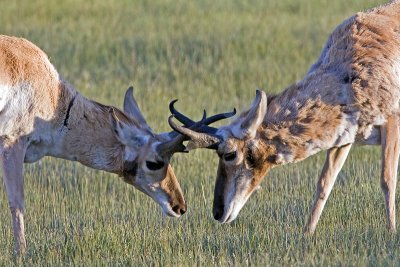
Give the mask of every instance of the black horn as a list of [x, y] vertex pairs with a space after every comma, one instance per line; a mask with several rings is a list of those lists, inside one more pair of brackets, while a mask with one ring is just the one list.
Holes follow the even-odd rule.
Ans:
[[[195, 122], [186, 116], [175, 109], [174, 105], [178, 100], [176, 99], [172, 101], [171, 101], [169, 105], [170, 112], [172, 113], [177, 120], [185, 125], [185, 127], [189, 127], [193, 125]], [[236, 108], [233, 108], [235, 109], [231, 112], [217, 114], [205, 119], [203, 122], [204, 125], [208, 125], [220, 120], [232, 117], [236, 114]], [[204, 112], [205, 114], [205, 109]]]
[[190, 129], [192, 128], [196, 129], [196, 127], [187, 128], [185, 127], [176, 125], [173, 121], [174, 115], [171, 115], [168, 120], [169, 124], [171, 128], [190, 139], [190, 142], [188, 143], [187, 150], [190, 150], [198, 148], [204, 148], [215, 149], [217, 148], [219, 143], [222, 141], [222, 137], [213, 134], [200, 132]]
[[[173, 114], [178, 121], [182, 123], [187, 127], [188, 127], [192, 126], [195, 122], [186, 116], [179, 112], [175, 109], [174, 105], [178, 100], [179, 99], [174, 99], [176, 100], [171, 101], [169, 105], [169, 109], [171, 113], [172, 114]], [[204, 110], [203, 115], [205, 112]]]
[[[217, 134], [219, 129], [218, 128], [210, 127], [209, 125], [220, 120], [232, 117], [236, 114], [236, 108], [231, 112], [217, 114], [207, 118], [205, 109], [204, 111], [202, 120], [198, 122], [193, 121], [193, 120], [181, 113], [175, 109], [174, 105], [177, 101], [177, 99], [170, 102], [169, 107], [170, 111], [172, 114], [168, 120], [169, 124], [174, 131], [170, 132], [169, 136], [174, 139], [183, 137], [176, 137], [176, 134], [179, 134], [185, 138], [179, 140], [185, 141], [190, 140], [186, 147], [186, 151], [191, 150], [197, 148], [202, 148], [217, 149], [219, 143], [224, 139]], [[184, 125], [180, 126], [174, 123], [173, 118], [175, 118]]]
[[[172, 155], [173, 153], [180, 152], [189, 152], [183, 144], [183, 142], [189, 140], [190, 138], [186, 135], [181, 134], [177, 131], [173, 131], [168, 134], [170, 139], [167, 141], [162, 143], [157, 146], [157, 150], [160, 154], [167, 155]], [[206, 119], [206, 112], [204, 111], [202, 119], [198, 122], [193, 124], [192, 125], [191, 127], [195, 129], [199, 127], [204, 124], [204, 120]]]

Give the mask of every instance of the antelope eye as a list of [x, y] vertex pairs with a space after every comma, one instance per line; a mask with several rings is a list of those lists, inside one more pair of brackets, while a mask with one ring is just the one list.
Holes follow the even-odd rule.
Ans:
[[230, 152], [232, 153], [228, 153], [224, 155], [224, 160], [227, 161], [231, 161], [235, 159], [237, 154], [236, 152]]
[[148, 161], [146, 161], [146, 166], [149, 170], [153, 170], [153, 171], [161, 169], [163, 166], [164, 168], [165, 163], [160, 161], [156, 162]]

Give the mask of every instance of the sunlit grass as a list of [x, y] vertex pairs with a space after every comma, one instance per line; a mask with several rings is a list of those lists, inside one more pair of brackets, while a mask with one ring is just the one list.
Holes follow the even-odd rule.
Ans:
[[[161, 265], [234, 265], [398, 265], [400, 252], [400, 236], [387, 234], [383, 198], [379, 185], [380, 163], [379, 148], [357, 148], [352, 152], [337, 182], [313, 237], [303, 237], [302, 230], [311, 205], [316, 180], [325, 155], [319, 154], [301, 163], [273, 170], [263, 183], [262, 188], [249, 201], [236, 221], [228, 225], [219, 225], [211, 216], [217, 157], [212, 151], [195, 151], [189, 154], [174, 156], [172, 164], [184, 190], [189, 207], [188, 213], [178, 220], [163, 217], [157, 204], [113, 175], [85, 168], [75, 163], [54, 159], [46, 159], [25, 167], [26, 227], [29, 248], [26, 256], [20, 260], [13, 258], [13, 242], [10, 216], [4, 186], [0, 192], [0, 251], [0, 265], [8, 266], [18, 262], [27, 265]], [[279, 91], [302, 77], [317, 57], [329, 33], [344, 19], [358, 11], [377, 5], [383, 1], [308, 0], [250, 1], [175, 1], [81, 1], [77, 0], [59, 1], [8, 1], [0, 0], [0, 33], [24, 37], [34, 42], [46, 52], [61, 74], [86, 96], [107, 104], [121, 106], [124, 91], [132, 83], [136, 88], [135, 95], [150, 125], [158, 132], [167, 131], [168, 101], [179, 97], [177, 108], [198, 119], [204, 107], [211, 113], [229, 110], [236, 106], [241, 111], [250, 104], [257, 86], [271, 93]]]

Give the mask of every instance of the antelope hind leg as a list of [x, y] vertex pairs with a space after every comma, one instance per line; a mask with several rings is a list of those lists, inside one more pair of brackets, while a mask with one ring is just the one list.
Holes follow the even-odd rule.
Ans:
[[397, 178], [397, 174], [399, 154], [399, 141], [400, 137], [399, 128], [399, 119], [397, 115], [392, 115], [394, 116], [389, 117], [385, 125], [381, 127], [381, 140], [382, 156], [381, 160], [382, 164], [381, 173], [381, 187], [384, 194], [386, 207], [387, 223], [387, 227], [390, 231], [394, 232], [396, 231], [395, 214], [395, 195]]

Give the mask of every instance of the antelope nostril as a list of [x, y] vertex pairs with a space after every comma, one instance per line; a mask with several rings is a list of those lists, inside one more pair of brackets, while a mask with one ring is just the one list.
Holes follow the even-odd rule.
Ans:
[[185, 214], [187, 210], [186, 207], [186, 206], [182, 208], [181, 209], [181, 215]]
[[223, 212], [224, 208], [222, 204], [219, 208], [215, 209], [214, 208], [213, 215], [215, 220], [219, 220], [221, 219], [223, 215]]
[[217, 211], [216, 210], [213, 214], [215, 220], [217, 220], [221, 219], [222, 215], [222, 213]]
[[174, 206], [173, 205], [172, 210], [179, 215], [184, 215], [182, 214], [186, 213], [186, 204], [178, 204]]

